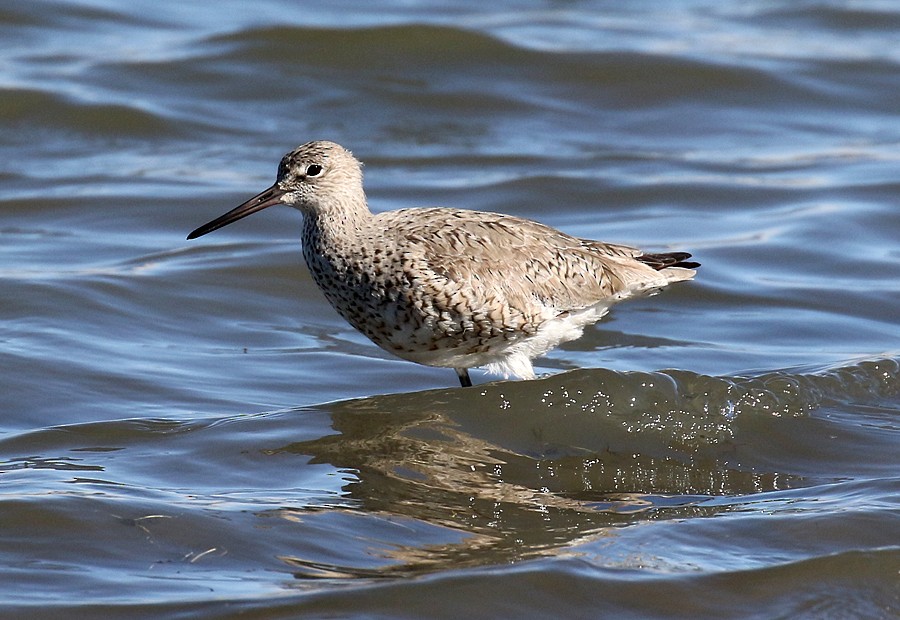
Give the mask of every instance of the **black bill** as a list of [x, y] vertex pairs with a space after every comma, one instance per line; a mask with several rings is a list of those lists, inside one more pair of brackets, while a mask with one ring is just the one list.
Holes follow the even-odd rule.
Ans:
[[273, 205], [281, 204], [281, 197], [286, 193], [276, 183], [259, 194], [223, 215], [194, 230], [187, 236], [188, 240], [197, 238], [259, 211]]

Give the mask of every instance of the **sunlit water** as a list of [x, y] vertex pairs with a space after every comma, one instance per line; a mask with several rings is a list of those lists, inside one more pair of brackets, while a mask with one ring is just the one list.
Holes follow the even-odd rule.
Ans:
[[[898, 78], [900, 9], [890, 2], [600, 3], [299, 3], [271, 0], [257, 3], [29, 2], [0, 7], [0, 301], [0, 584], [0, 612], [9, 617], [297, 616], [438, 617], [895, 617], [900, 611], [900, 425], [900, 254]], [[703, 265], [695, 281], [617, 307], [598, 327], [539, 361], [537, 382], [498, 382], [476, 371], [473, 390], [454, 388], [455, 374], [393, 359], [342, 322], [310, 281], [299, 251], [299, 213], [276, 208], [190, 243], [185, 234], [271, 184], [279, 157], [297, 144], [317, 137], [341, 142], [363, 160], [373, 210], [436, 204], [497, 211], [538, 219], [576, 235], [664, 250], [689, 250]]]

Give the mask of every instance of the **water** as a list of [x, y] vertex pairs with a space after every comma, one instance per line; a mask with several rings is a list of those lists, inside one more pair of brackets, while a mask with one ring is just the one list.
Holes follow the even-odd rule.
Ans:
[[[900, 611], [900, 428], [900, 214], [896, 207], [900, 133], [897, 112], [900, 11], [892, 2], [517, 3], [289, 2], [195, 3], [17, 2], [0, 6], [0, 319], [0, 610], [5, 617], [324, 617], [895, 617]], [[459, 390], [453, 372], [396, 361], [343, 323], [312, 284], [299, 255], [299, 214], [276, 208], [192, 243], [184, 235], [270, 184], [282, 153], [316, 137], [341, 142], [365, 162], [368, 190], [374, 210], [434, 204], [500, 211], [535, 218], [578, 235], [660, 250], [690, 250], [703, 265], [696, 281], [618, 307], [595, 329], [538, 362], [540, 381], [496, 383], [475, 371], [476, 389]]]

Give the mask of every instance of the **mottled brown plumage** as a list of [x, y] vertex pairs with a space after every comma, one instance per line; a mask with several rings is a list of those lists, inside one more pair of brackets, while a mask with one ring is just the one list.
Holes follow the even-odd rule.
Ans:
[[580, 337], [584, 326], [600, 319], [612, 304], [634, 295], [654, 291], [670, 283], [693, 278], [698, 263], [688, 262], [688, 252], [645, 254], [632, 247], [576, 238], [539, 223], [502, 214], [445, 208], [414, 208], [371, 214], [363, 190], [361, 166], [351, 153], [336, 143], [322, 141], [304, 144], [282, 158], [275, 184], [244, 204], [190, 233], [190, 240], [274, 204], [292, 205], [303, 213], [303, 253], [312, 276], [328, 300], [346, 320], [384, 349], [412, 362], [456, 369], [462, 385], [470, 385], [467, 368], [483, 366], [500, 373], [533, 379], [532, 359], [565, 341]]

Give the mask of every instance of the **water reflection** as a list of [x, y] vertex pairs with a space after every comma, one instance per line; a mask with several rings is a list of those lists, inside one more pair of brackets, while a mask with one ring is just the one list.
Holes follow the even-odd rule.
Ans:
[[[550, 554], [558, 557], [560, 550], [616, 534], [617, 528], [651, 520], [710, 516], [739, 507], [748, 495], [809, 485], [816, 481], [793, 470], [788, 459], [771, 459], [769, 442], [781, 435], [797, 436], [816, 423], [808, 414], [834, 393], [847, 394], [853, 380], [871, 386], [879, 375], [896, 377], [896, 363], [887, 360], [880, 366], [856, 367], [824, 375], [795, 375], [780, 373], [744, 379], [710, 377], [686, 372], [624, 373], [602, 370], [575, 371], [532, 382], [498, 383], [467, 390], [457, 389], [375, 397], [329, 405], [333, 434], [272, 449], [272, 453], [311, 456], [313, 464], [329, 464], [346, 475], [342, 510], [446, 529], [436, 542], [419, 545], [386, 543], [377, 545], [386, 562], [376, 568], [329, 565], [297, 557], [284, 557], [298, 578], [411, 574], [451, 567], [501, 564]], [[323, 508], [280, 508], [280, 517], [301, 520]]]

